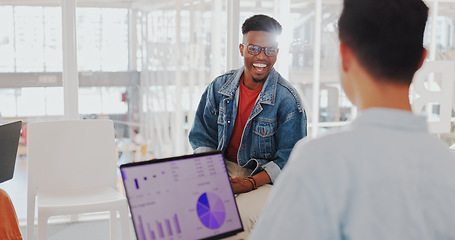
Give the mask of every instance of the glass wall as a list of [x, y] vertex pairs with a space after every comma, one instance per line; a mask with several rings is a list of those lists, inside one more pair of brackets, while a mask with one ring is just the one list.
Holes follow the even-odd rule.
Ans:
[[[49, 6], [0, 6], [0, 18], [2, 27], [0, 29], [0, 69], [2, 80], [0, 84], [0, 97], [2, 101], [0, 108], [3, 118], [19, 118], [40, 117], [63, 118], [63, 95], [61, 74], [62, 68], [62, 43], [61, 8]], [[81, 73], [80, 108], [80, 114], [127, 114], [127, 109], [121, 97], [127, 86], [108, 88], [111, 80], [93, 72], [128, 71], [128, 9], [94, 8], [78, 8], [77, 17], [78, 68]]]
[[27, 122], [29, 117], [56, 116], [63, 114], [62, 96], [63, 92], [60, 83], [61, 79], [53, 73], [62, 70], [61, 15], [60, 7], [30, 6], [0, 6], [0, 97], [1, 101], [0, 110], [1, 115], [4, 119], [13, 118], [19, 118]]
[[[338, 73], [338, 53], [337, 20], [340, 14], [342, 1], [308, 0], [256, 0], [142, 1], [116, 2], [79, 0], [76, 10], [77, 67], [79, 84], [78, 95], [78, 111], [80, 118], [109, 118], [114, 120], [119, 141], [133, 142], [135, 128], [142, 135], [149, 154], [142, 158], [182, 154], [191, 152], [187, 137], [200, 96], [208, 83], [219, 74], [242, 65], [242, 60], [238, 52], [238, 45], [241, 41], [240, 27], [244, 20], [254, 14], [263, 13], [274, 17], [282, 23], [283, 31], [276, 69], [298, 89], [308, 115], [310, 135], [315, 136], [331, 128], [344, 125], [355, 116], [356, 112], [340, 87]], [[21, 1], [21, 5], [4, 4], [0, 3], [0, 113], [4, 121], [21, 119], [25, 122], [64, 118], [64, 93], [62, 85], [63, 54], [62, 33], [62, 6], [44, 1]], [[426, 1], [432, 10], [425, 36], [425, 45], [429, 51], [429, 60], [454, 60], [454, 3], [447, 1]]]
[[303, 100], [306, 106], [309, 122], [309, 135], [316, 136], [330, 128], [341, 126], [353, 117], [352, 105], [344, 94], [339, 83], [338, 68], [339, 61], [338, 50], [339, 45], [337, 27], [337, 21], [341, 12], [341, 1], [305, 1], [291, 6], [292, 18], [294, 22], [292, 40], [290, 48], [291, 55], [290, 70], [290, 81], [302, 89]]
[[150, 148], [156, 156], [167, 156], [188, 153], [192, 152], [187, 137], [194, 118], [195, 111], [201, 95], [207, 85], [213, 78], [226, 70], [226, 37], [225, 32], [227, 19], [225, 10], [226, 6], [224, 1], [217, 0], [213, 1], [202, 1], [170, 2], [159, 7], [152, 3], [144, 3], [132, 12], [136, 28], [137, 44], [137, 66], [141, 76], [140, 101], [141, 130], [150, 142]]

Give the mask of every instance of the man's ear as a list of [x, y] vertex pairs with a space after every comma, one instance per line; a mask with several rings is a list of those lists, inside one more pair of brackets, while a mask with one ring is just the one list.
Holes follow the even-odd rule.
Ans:
[[418, 68], [419, 69], [421, 68], [426, 58], [427, 54], [427, 50], [424, 48], [423, 48], [421, 60]]
[[244, 56], [244, 46], [241, 42], [239, 45], [239, 50], [242, 57]]
[[341, 67], [344, 72], [346, 72], [349, 68], [350, 63], [351, 61], [352, 53], [351, 51], [344, 43], [340, 42], [340, 49], [341, 63]]

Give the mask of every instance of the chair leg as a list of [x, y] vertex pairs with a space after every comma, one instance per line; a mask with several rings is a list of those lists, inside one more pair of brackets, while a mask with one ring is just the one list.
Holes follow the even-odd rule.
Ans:
[[[29, 240], [33, 240], [34, 228], [35, 228], [34, 221], [34, 214], [28, 213], [27, 216], [27, 229], [26, 238]], [[34, 212], [34, 208], [32, 211]], [[26, 211], [30, 211], [32, 210], [28, 210]]]
[[110, 213], [110, 239], [112, 240], [116, 240], [117, 234], [117, 211], [115, 210], [111, 210]]
[[33, 237], [35, 225], [34, 221], [35, 219], [35, 198], [36, 196], [30, 193], [30, 190], [29, 190], [27, 202], [27, 231], [26, 236], [28, 240], [33, 240]]
[[37, 228], [38, 240], [46, 240], [47, 236], [47, 225], [49, 216], [46, 215], [42, 213], [38, 213], [38, 226]]
[[124, 206], [119, 209], [120, 218], [121, 222], [121, 227], [123, 240], [130, 240], [130, 223], [129, 212], [127, 204], [124, 205]]

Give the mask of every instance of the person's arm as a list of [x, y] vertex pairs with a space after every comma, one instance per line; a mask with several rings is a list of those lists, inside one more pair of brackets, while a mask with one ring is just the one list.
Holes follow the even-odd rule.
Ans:
[[22, 238], [19, 227], [17, 216], [14, 207], [8, 194], [4, 190], [0, 189], [0, 239], [22, 240]]
[[276, 131], [275, 137], [277, 142], [277, 149], [273, 161], [262, 159], [251, 159], [247, 165], [252, 163], [254, 165], [261, 165], [255, 169], [252, 174], [251, 179], [236, 177], [231, 178], [231, 183], [234, 193], [242, 193], [251, 191], [265, 184], [273, 183], [280, 173], [282, 168], [284, 167], [295, 144], [307, 134], [307, 127], [306, 129], [307, 121], [305, 111], [297, 113], [289, 113], [286, 117], [284, 122], [280, 125]]
[[192, 147], [195, 153], [205, 152], [215, 150], [217, 149], [218, 141], [218, 128], [217, 130], [218, 107], [215, 100], [215, 95], [212, 83], [207, 87], [205, 91], [202, 95], [197, 109], [193, 125], [189, 135], [189, 140]]
[[230, 178], [231, 182], [231, 185], [233, 189], [234, 193], [241, 193], [248, 192], [252, 190], [254, 190], [263, 185], [271, 182], [271, 180], [267, 172], [263, 171], [253, 176], [251, 176], [247, 178], [236, 177], [232, 177]]
[[274, 183], [274, 182], [287, 162], [290, 154], [294, 146], [300, 139], [304, 138], [307, 134], [307, 120], [305, 111], [295, 113], [289, 113], [285, 118], [284, 122], [281, 122], [276, 131], [275, 136], [277, 146], [277, 150], [272, 161], [265, 159], [251, 159], [256, 162], [261, 166], [257, 170], [253, 172], [254, 177], [260, 172], [265, 171], [269, 178], [270, 178], [270, 182]]

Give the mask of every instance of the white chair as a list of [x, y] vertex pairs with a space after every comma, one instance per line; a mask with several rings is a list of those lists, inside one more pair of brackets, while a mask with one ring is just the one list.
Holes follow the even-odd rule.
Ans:
[[27, 239], [33, 240], [35, 213], [35, 200], [38, 211], [38, 240], [46, 239], [46, 230], [49, 217], [61, 215], [75, 215], [81, 213], [110, 211], [110, 228], [111, 239], [116, 239], [117, 211], [120, 215], [123, 239], [127, 240], [130, 236], [130, 222], [128, 206], [126, 198], [117, 191], [117, 158], [113, 122], [109, 120], [67, 120], [63, 121], [40, 122], [28, 124], [28, 168], [27, 231]]

